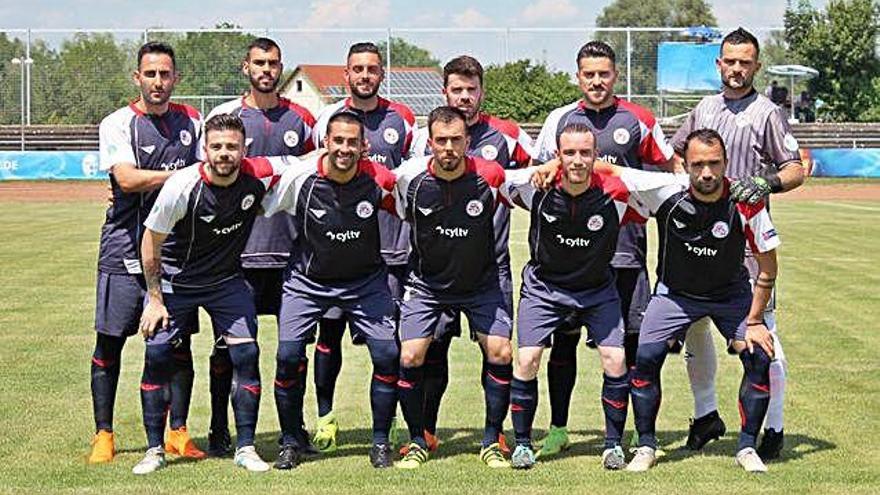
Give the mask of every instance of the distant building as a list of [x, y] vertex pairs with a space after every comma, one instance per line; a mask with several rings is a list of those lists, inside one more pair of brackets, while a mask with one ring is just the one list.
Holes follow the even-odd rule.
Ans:
[[[344, 65], [326, 65], [304, 64], [298, 66], [282, 84], [280, 88], [281, 95], [310, 110], [316, 116], [324, 106], [348, 97], [347, 88], [343, 77]], [[443, 81], [439, 68], [423, 67], [393, 67], [382, 83], [380, 90], [381, 96], [406, 104], [412, 109], [416, 116], [425, 116], [435, 108], [445, 104], [445, 99], [441, 93]]]

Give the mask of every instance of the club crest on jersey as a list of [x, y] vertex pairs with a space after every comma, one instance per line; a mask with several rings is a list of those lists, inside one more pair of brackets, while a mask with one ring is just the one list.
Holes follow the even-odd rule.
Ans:
[[370, 202], [366, 201], [362, 201], [357, 204], [356, 209], [356, 213], [359, 218], [364, 219], [369, 218], [373, 214], [374, 208]]
[[589, 230], [594, 232], [599, 230], [603, 228], [604, 224], [604, 220], [602, 216], [598, 214], [595, 214], [588, 219], [587, 226]]
[[498, 149], [494, 145], [488, 144], [481, 148], [480, 153], [483, 159], [491, 161], [496, 159], [498, 155]]
[[630, 132], [626, 129], [621, 127], [617, 129], [613, 132], [613, 139], [616, 143], [620, 145], [624, 145], [629, 142], [631, 137]]
[[392, 145], [396, 144], [399, 140], [399, 134], [395, 129], [391, 128], [387, 128], [383, 133], [383, 137], [386, 142], [387, 143]]
[[727, 237], [729, 234], [729, 228], [726, 222], [721, 221], [717, 221], [713, 226], [711, 232], [714, 237], [720, 239]]
[[189, 146], [192, 142], [192, 137], [191, 133], [187, 130], [181, 130], [179, 134], [179, 139], [181, 143], [185, 146]]
[[242, 200], [241, 205], [241, 209], [246, 211], [252, 207], [255, 201], [255, 196], [252, 194], [247, 194]]
[[466, 208], [466, 212], [470, 217], [476, 217], [482, 214], [484, 207], [481, 201], [477, 200], [472, 200], [467, 203]]
[[293, 148], [299, 144], [300, 140], [299, 134], [293, 130], [289, 130], [284, 133], [283, 138], [284, 143], [289, 147]]

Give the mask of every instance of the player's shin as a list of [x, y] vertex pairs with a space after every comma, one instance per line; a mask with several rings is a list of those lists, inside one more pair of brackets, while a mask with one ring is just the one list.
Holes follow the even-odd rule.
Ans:
[[170, 407], [170, 429], [176, 430], [186, 426], [191, 401], [194, 375], [190, 336], [186, 336], [175, 344], [173, 352], [174, 368], [170, 383], [171, 402]]
[[399, 370], [399, 348], [396, 340], [382, 340], [368, 339], [367, 344], [371, 357], [373, 368], [373, 372], [370, 389], [370, 397], [373, 419], [373, 445], [388, 444], [392, 418], [396, 411], [398, 394], [397, 385]]
[[259, 368], [259, 349], [256, 342], [247, 342], [229, 345], [229, 352], [233, 367], [233, 382], [232, 403], [237, 433], [237, 444], [239, 448], [253, 445], [258, 415], [261, 392], [261, 386]]
[[511, 389], [511, 383], [513, 372], [512, 363], [502, 364], [496, 364], [486, 361], [484, 365], [483, 384], [486, 407], [486, 418], [482, 446], [486, 447], [494, 443], [498, 442], [498, 438], [503, 429], [503, 424], [510, 403]]
[[515, 433], [516, 444], [531, 446], [531, 433], [538, 402], [538, 381], [536, 377], [530, 380], [522, 380], [514, 376], [511, 383], [511, 393], [510, 406], [512, 421]]
[[423, 384], [424, 372], [423, 365], [410, 367], [401, 365], [398, 382], [398, 391], [401, 408], [409, 430], [411, 441], [420, 445], [423, 449], [427, 449], [424, 433], [423, 407], [425, 398]]
[[770, 398], [770, 385], [769, 376], [770, 358], [761, 347], [755, 346], [752, 352], [745, 350], [741, 352], [739, 356], [744, 368], [744, 373], [739, 393], [739, 409], [741, 420], [741, 431], [738, 442], [737, 451], [750, 447], [754, 448], [759, 431], [766, 415]]
[[442, 399], [448, 385], [448, 355], [451, 339], [444, 337], [431, 343], [427, 352], [424, 365], [424, 388], [425, 392], [424, 413], [424, 420], [425, 430], [432, 434], [436, 434], [437, 420]]
[[232, 385], [233, 369], [227, 346], [222, 340], [215, 343], [209, 362], [209, 375], [211, 402], [211, 413], [210, 428], [212, 432], [228, 431], [228, 413], [229, 401]]
[[630, 389], [629, 372], [617, 377], [610, 377], [607, 372], [603, 376], [603, 384], [601, 398], [605, 421], [605, 448], [612, 448], [616, 445], [620, 445], [626, 421]]
[[146, 431], [149, 448], [161, 447], [163, 445], [166, 416], [170, 400], [169, 383], [173, 367], [172, 346], [168, 344], [159, 344], [153, 345], [147, 344], [145, 352], [144, 368], [140, 387], [144, 427]]
[[113, 420], [115, 400], [120, 370], [121, 353], [125, 342], [125, 337], [118, 337], [97, 333], [97, 339], [91, 362], [91, 389], [96, 432], [101, 430], [113, 431]]
[[665, 342], [641, 344], [638, 349], [635, 369], [631, 374], [631, 393], [636, 427], [639, 437], [639, 446], [646, 446], [657, 449], [657, 443], [655, 427], [661, 400], [660, 371], [669, 349]]
[[314, 354], [314, 382], [319, 416], [325, 416], [333, 410], [333, 405], [336, 382], [342, 366], [342, 359], [341, 342], [344, 334], [346, 322], [344, 319], [336, 319], [322, 318], [319, 325], [319, 335]]
[[569, 413], [571, 399], [576, 380], [577, 368], [576, 353], [580, 335], [576, 333], [557, 332], [554, 336], [547, 368], [547, 374], [551, 412], [551, 426], [566, 427]]
[[304, 382], [302, 378], [301, 368], [305, 365], [304, 361], [306, 342], [301, 340], [294, 341], [279, 341], [276, 357], [276, 373], [274, 383], [274, 393], [277, 412], [281, 429], [280, 445], [297, 445], [296, 433], [302, 424]]

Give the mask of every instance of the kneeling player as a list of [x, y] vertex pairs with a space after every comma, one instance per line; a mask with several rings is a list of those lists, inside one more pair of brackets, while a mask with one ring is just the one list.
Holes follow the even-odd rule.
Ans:
[[[671, 348], [680, 348], [689, 326], [694, 322], [708, 315], [729, 342], [729, 349], [739, 355], [745, 370], [739, 392], [739, 407], [742, 425], [735, 460], [748, 472], [763, 472], [768, 470], [754, 448], [769, 402], [769, 368], [773, 353], [773, 339], [762, 317], [774, 284], [777, 270], [775, 250], [780, 242], [763, 203], [755, 205], [736, 204], [729, 196], [729, 180], [724, 178], [727, 162], [724, 144], [719, 134], [711, 129], [692, 131], [684, 146], [684, 158], [690, 181], [640, 194], [640, 200], [657, 218], [659, 237], [658, 283], [645, 315], [631, 384], [636, 427], [639, 435], [639, 449], [627, 469], [631, 471], [646, 471], [654, 464], [657, 445], [655, 425], [661, 399], [660, 372], [666, 356]], [[746, 242], [754, 255], [760, 269], [753, 294], [743, 260]], [[626, 171], [620, 173], [624, 181], [645, 172]]]

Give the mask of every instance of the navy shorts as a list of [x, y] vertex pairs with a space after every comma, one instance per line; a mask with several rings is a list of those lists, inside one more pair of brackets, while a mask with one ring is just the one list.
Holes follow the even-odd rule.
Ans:
[[[121, 337], [127, 337], [137, 333], [146, 293], [146, 285], [142, 275], [130, 274], [112, 274], [98, 271], [97, 276], [95, 318], [95, 328], [97, 332], [110, 336]], [[187, 325], [190, 333], [198, 333], [198, 318], [197, 313]]]
[[460, 312], [465, 314], [472, 332], [482, 334], [510, 338], [512, 331], [512, 319], [510, 307], [497, 280], [467, 295], [441, 295], [427, 289], [415, 287], [412, 276], [406, 289], [401, 307], [400, 326], [400, 341], [431, 337], [436, 340], [442, 339], [450, 330], [455, 329], [455, 325], [450, 325], [450, 317]]
[[[499, 283], [509, 314], [513, 315], [513, 288], [512, 277], [509, 264], [499, 264]], [[461, 336], [462, 329], [461, 322], [461, 312], [457, 310], [449, 310], [443, 317], [442, 324], [448, 326], [443, 336], [449, 338]], [[476, 340], [477, 336], [477, 332], [471, 326], [471, 339]]]
[[542, 281], [535, 276], [531, 265], [526, 265], [523, 274], [523, 279], [517, 316], [517, 347], [549, 346], [554, 332], [568, 319], [573, 319], [576, 328], [587, 326], [587, 340], [595, 343], [600, 346], [623, 347], [624, 334], [620, 300], [615, 285], [611, 282], [602, 287], [580, 291], [571, 291]]
[[745, 291], [729, 296], [726, 300], [714, 301], [699, 300], [671, 293], [659, 282], [657, 292], [652, 296], [646, 312], [639, 339], [639, 344], [675, 341], [680, 344], [684, 342], [687, 331], [691, 324], [708, 315], [729, 344], [735, 340], [744, 340], [746, 328], [746, 319], [751, 308], [752, 296], [751, 291]]
[[284, 268], [244, 268], [243, 271], [245, 278], [253, 291], [256, 310], [258, 315], [271, 315], [278, 316], [280, 312], [282, 289], [284, 278]]
[[146, 341], [147, 345], [154, 345], [170, 343], [193, 332], [187, 323], [197, 319], [199, 306], [204, 308], [211, 320], [215, 340], [225, 336], [241, 338], [257, 338], [257, 316], [251, 288], [242, 276], [238, 276], [211, 287], [195, 289], [181, 289], [175, 287], [173, 293], [163, 293], [163, 300], [170, 317], [168, 328], [159, 331]]
[[[387, 283], [394, 305], [394, 321], [399, 320], [399, 310], [401, 301], [404, 291], [404, 285], [407, 275], [407, 265], [389, 265], [387, 268]], [[321, 318], [330, 319], [343, 319], [344, 313], [342, 309], [338, 307], [330, 307]]]
[[627, 334], [638, 334], [641, 326], [644, 315], [651, 297], [651, 288], [649, 282], [648, 272], [646, 267], [640, 268], [613, 268], [616, 278], [616, 286], [621, 302], [621, 310], [624, 321], [624, 327]]
[[353, 340], [357, 343], [365, 342], [366, 338], [380, 340], [395, 340], [394, 313], [394, 305], [388, 286], [385, 269], [358, 280], [328, 285], [306, 278], [294, 270], [290, 270], [285, 281], [279, 320], [279, 341], [313, 340], [317, 321], [325, 315], [330, 308], [338, 308], [341, 312], [340, 316], [348, 321]]

